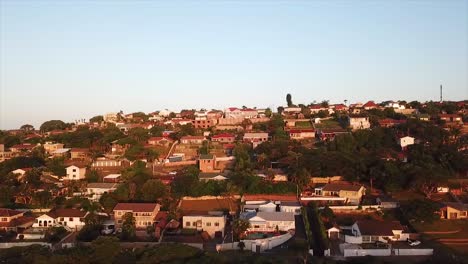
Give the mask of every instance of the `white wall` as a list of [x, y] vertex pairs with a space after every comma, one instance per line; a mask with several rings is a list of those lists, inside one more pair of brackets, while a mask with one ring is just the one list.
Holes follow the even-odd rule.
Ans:
[[344, 249], [344, 257], [359, 256], [368, 256], [366, 255], [375, 256], [390, 256], [391, 254], [391, 249]]

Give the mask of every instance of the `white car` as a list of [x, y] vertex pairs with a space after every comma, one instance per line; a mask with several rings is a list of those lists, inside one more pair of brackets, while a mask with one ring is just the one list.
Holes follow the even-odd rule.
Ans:
[[408, 239], [408, 244], [411, 246], [416, 246], [421, 244], [422, 243], [418, 240], [414, 240]]
[[177, 171], [173, 171], [169, 172], [169, 175], [176, 175], [177, 173]]

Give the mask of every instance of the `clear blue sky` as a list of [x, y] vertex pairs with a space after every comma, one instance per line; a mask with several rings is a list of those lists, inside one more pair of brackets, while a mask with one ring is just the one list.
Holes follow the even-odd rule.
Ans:
[[292, 93], [294, 103], [306, 103], [327, 99], [332, 102], [400, 99], [411, 100], [438, 100], [439, 85], [443, 84], [447, 101], [468, 99], [468, 0], [428, 1], [241, 1], [232, 2], [214, 1], [82, 1], [0, 0], [0, 129], [15, 128], [27, 122], [37, 126], [48, 119], [61, 119], [69, 122], [79, 118], [89, 118], [98, 114], [122, 110], [126, 112], [142, 111], [147, 112], [165, 108], [176, 110], [183, 108], [223, 108], [229, 106], [241, 106], [276, 107], [285, 103], [286, 92]]

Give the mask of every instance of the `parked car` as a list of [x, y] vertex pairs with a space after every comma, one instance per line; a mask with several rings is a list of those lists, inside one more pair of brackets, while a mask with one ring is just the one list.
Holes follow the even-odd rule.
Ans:
[[407, 240], [409, 245], [412, 246], [416, 246], [421, 244], [422, 243], [418, 240], [413, 240], [409, 239]]
[[173, 171], [169, 172], [169, 175], [176, 175], [177, 173], [177, 171]]

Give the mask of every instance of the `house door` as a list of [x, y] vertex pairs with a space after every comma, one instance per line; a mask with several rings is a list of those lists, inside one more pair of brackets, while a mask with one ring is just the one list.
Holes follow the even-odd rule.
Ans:
[[450, 213], [450, 215], [449, 219], [457, 219], [458, 217], [457, 218], [458, 214], [456, 213]]
[[339, 237], [339, 232], [330, 232], [330, 239], [333, 240], [337, 240]]
[[256, 245], [255, 252], [257, 253], [261, 253], [261, 245]]

